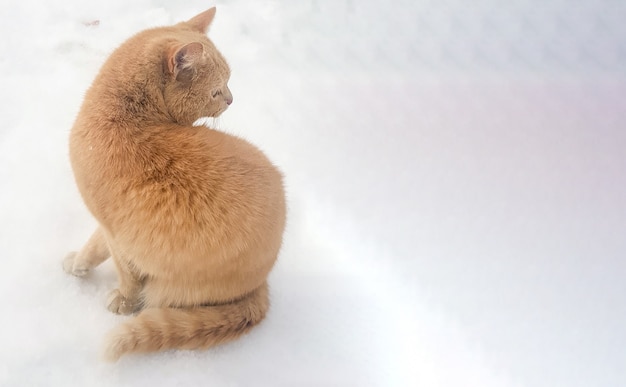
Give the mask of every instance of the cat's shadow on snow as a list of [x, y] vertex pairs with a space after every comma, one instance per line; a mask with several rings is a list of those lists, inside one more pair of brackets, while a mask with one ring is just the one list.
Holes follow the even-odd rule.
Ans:
[[62, 267], [59, 267], [64, 276], [66, 276], [69, 282], [77, 285], [80, 289], [80, 293], [85, 296], [92, 297], [95, 302], [101, 302], [104, 306], [106, 295], [113, 289], [117, 288], [118, 282], [114, 266], [112, 260], [108, 259], [96, 268], [92, 269], [82, 277], [77, 277], [64, 272]]

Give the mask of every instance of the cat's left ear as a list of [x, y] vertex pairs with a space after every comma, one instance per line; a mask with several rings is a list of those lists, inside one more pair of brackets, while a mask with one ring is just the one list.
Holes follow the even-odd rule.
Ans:
[[202, 33], [206, 33], [216, 13], [216, 7], [213, 7], [208, 10], [197, 15], [191, 19], [187, 21], [187, 25], [188, 24], [195, 30]]
[[197, 42], [193, 42], [182, 46], [174, 47], [168, 54], [167, 62], [169, 71], [178, 79], [180, 74], [185, 72], [193, 68], [195, 63], [197, 63], [201, 58], [203, 54], [203, 47], [201, 43]]

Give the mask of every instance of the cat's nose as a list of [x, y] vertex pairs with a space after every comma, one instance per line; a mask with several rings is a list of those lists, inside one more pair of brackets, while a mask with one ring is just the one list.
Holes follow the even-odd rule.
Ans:
[[225, 88], [224, 96], [225, 102], [228, 104], [226, 105], [231, 105], [233, 101], [233, 97], [231, 92], [227, 85]]

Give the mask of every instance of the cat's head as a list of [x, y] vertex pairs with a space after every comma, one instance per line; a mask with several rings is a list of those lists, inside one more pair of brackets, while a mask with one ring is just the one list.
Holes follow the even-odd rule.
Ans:
[[164, 70], [165, 74], [163, 94], [164, 101], [169, 113], [179, 124], [190, 124], [202, 117], [216, 117], [223, 113], [234, 100], [227, 84], [230, 77], [230, 68], [223, 57], [206, 35], [207, 30], [213, 19], [216, 11], [214, 7], [187, 21], [174, 26], [174, 42], [168, 44], [165, 55]]

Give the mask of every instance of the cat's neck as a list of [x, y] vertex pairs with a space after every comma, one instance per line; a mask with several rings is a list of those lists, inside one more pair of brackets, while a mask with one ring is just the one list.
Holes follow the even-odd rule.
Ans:
[[95, 84], [87, 93], [83, 110], [90, 112], [90, 118], [104, 122], [110, 123], [121, 128], [139, 129], [144, 126], [150, 126], [162, 124], [171, 124], [175, 123], [173, 118], [166, 108], [159, 86], [148, 81], [144, 82], [121, 82], [110, 79], [99, 84]]
[[163, 71], [162, 56], [151, 54], [155, 49], [142, 48], [141, 55], [136, 57], [134, 52], [125, 52], [129, 50], [118, 50], [106, 62], [87, 93], [84, 103], [83, 110], [89, 112], [93, 119], [110, 123], [115, 126], [139, 129], [144, 126], [175, 123], [173, 116], [168, 110], [163, 97], [164, 81], [161, 75]]

